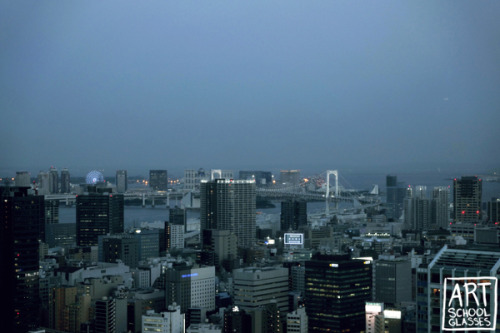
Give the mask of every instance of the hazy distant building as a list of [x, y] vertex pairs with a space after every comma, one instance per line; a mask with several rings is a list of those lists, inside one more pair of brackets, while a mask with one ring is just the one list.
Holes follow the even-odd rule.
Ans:
[[453, 219], [454, 223], [460, 222], [473, 223], [481, 220], [482, 218], [481, 210], [482, 188], [482, 180], [475, 176], [467, 176], [460, 179], [455, 178], [453, 182], [453, 200], [454, 214]]
[[4, 289], [2, 293], [2, 311], [0, 311], [3, 332], [18, 332], [23, 333], [40, 325], [39, 268], [39, 241], [43, 239], [45, 214], [43, 196], [31, 195], [28, 187], [0, 187], [0, 222], [2, 226], [0, 230], [0, 259], [2, 270], [0, 277], [0, 284]]
[[15, 182], [15, 186], [20, 187], [29, 187], [31, 186], [31, 182], [30, 175], [27, 171], [17, 171], [16, 173]]
[[299, 200], [289, 200], [285, 201], [282, 201], [281, 204], [280, 227], [281, 231], [287, 231], [291, 230], [296, 231], [302, 226], [307, 226], [307, 202]]
[[280, 173], [280, 184], [284, 185], [293, 186], [298, 186], [300, 183], [300, 170], [281, 170]]
[[117, 170], [116, 173], [116, 191], [119, 193], [124, 193], [126, 192], [128, 187], [128, 183], [127, 170]]
[[386, 215], [388, 219], [397, 220], [401, 217], [403, 210], [404, 200], [406, 196], [406, 187], [401, 183], [397, 181], [397, 176], [393, 175], [387, 175], [386, 180]]
[[439, 228], [447, 228], [449, 224], [449, 188], [442, 186], [434, 187], [432, 194], [431, 211], [431, 216], [432, 224], [436, 225]]
[[51, 193], [50, 190], [49, 173], [44, 171], [40, 171], [37, 177], [37, 194], [40, 195], [47, 195]]
[[228, 230], [237, 235], [239, 247], [248, 248], [254, 246], [256, 230], [256, 205], [255, 182], [244, 180], [216, 179], [212, 181], [205, 181], [201, 183], [200, 214], [201, 230], [208, 229]]
[[71, 192], [70, 177], [70, 173], [68, 169], [65, 168], [61, 170], [61, 193], [69, 193]]
[[98, 246], [98, 236], [108, 234], [123, 233], [124, 229], [124, 198], [122, 194], [94, 193], [89, 193], [82, 195], [78, 195], [76, 199], [76, 210], [77, 246]]
[[57, 169], [53, 167], [51, 167], [49, 171], [49, 192], [52, 194], [59, 193], [59, 178]]
[[168, 183], [167, 170], [150, 170], [149, 177], [149, 184], [150, 188], [156, 191], [167, 191], [168, 185]]
[[208, 180], [210, 175], [207, 174], [203, 168], [201, 168], [197, 170], [192, 169], [188, 169], [184, 171], [184, 189], [189, 190], [199, 190], [201, 180]]
[[271, 185], [273, 180], [272, 173], [268, 171], [239, 171], [239, 179], [242, 180], [254, 180], [256, 184], [257, 187], [263, 187]]
[[427, 197], [426, 199], [425, 187], [421, 186], [417, 186], [415, 189], [409, 188], [406, 190], [407, 196], [404, 200], [404, 218], [406, 226], [411, 229], [420, 231], [429, 230], [431, 223], [431, 203]]

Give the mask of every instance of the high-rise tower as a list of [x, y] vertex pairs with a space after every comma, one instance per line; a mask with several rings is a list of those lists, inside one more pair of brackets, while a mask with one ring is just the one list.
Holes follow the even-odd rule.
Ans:
[[0, 187], [0, 221], [1, 225], [0, 232], [0, 266], [2, 270], [0, 277], [0, 284], [4, 289], [2, 294], [3, 308], [1, 315], [2, 331], [9, 332], [25, 332], [40, 325], [39, 318], [40, 301], [39, 294], [39, 241], [43, 239], [44, 221], [44, 197], [30, 194], [28, 187]]
[[293, 200], [289, 200], [287, 201], [281, 201], [281, 210], [280, 223], [282, 231], [286, 231], [290, 230], [297, 231], [300, 226], [307, 226], [307, 202], [303, 201]]
[[123, 193], [127, 191], [128, 180], [127, 177], [127, 170], [117, 170], [116, 173], [116, 189], [118, 193]]
[[370, 300], [372, 295], [372, 270], [370, 261], [356, 260], [350, 259], [348, 255], [322, 255], [318, 254], [305, 263], [306, 271], [305, 275], [306, 283], [305, 297], [307, 301], [306, 309], [309, 320], [309, 332], [359, 332], [365, 329], [365, 302]]
[[460, 179], [454, 179], [453, 184], [453, 194], [454, 214], [453, 218], [454, 222], [461, 222], [472, 223], [481, 220], [482, 216], [481, 211], [482, 185], [482, 180], [475, 176], [467, 176]]
[[238, 247], [246, 248], [250, 248], [254, 245], [256, 229], [256, 200], [255, 185], [254, 181], [248, 180], [216, 179], [212, 181], [205, 181], [201, 182], [200, 204], [200, 209], [201, 230], [208, 229], [228, 230], [237, 235], [238, 239]]
[[122, 233], [124, 230], [124, 197], [120, 194], [98, 193], [89, 193], [77, 196], [76, 205], [76, 216], [77, 246], [98, 246], [98, 236], [107, 234]]
[[65, 168], [61, 170], [61, 193], [69, 193], [71, 192], [70, 179], [70, 174], [68, 169]]

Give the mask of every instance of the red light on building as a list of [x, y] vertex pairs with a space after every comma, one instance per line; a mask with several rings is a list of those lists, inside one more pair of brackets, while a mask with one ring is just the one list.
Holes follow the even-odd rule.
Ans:
[[465, 210], [464, 209], [461, 213], [463, 216], [465, 214]]
[[478, 210], [477, 209], [476, 214], [479, 214], [481, 212]]

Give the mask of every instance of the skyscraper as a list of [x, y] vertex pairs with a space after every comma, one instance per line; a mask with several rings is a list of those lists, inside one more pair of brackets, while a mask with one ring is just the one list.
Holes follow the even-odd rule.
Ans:
[[255, 185], [254, 181], [242, 180], [216, 179], [212, 181], [205, 181], [201, 183], [200, 204], [200, 212], [201, 230], [208, 229], [228, 230], [237, 235], [238, 246], [244, 248], [250, 248], [254, 245], [256, 229], [256, 202]]
[[281, 212], [280, 219], [281, 231], [286, 231], [290, 230], [297, 231], [300, 226], [307, 226], [307, 201], [289, 200], [281, 202]]
[[475, 176], [467, 176], [460, 179], [455, 178], [453, 182], [453, 197], [454, 211], [453, 222], [459, 222], [474, 223], [482, 219], [481, 209], [482, 189], [482, 180]]
[[153, 190], [158, 191], [167, 191], [168, 183], [167, 170], [150, 170], [149, 177], [149, 185]]
[[118, 193], [123, 193], [127, 191], [128, 184], [127, 171], [128, 170], [117, 170], [116, 173], [116, 189]]
[[434, 224], [439, 228], [447, 228], [449, 223], [449, 188], [442, 186], [434, 187], [432, 194], [431, 215], [431, 219], [433, 224]]
[[39, 272], [39, 242], [42, 238], [44, 226], [44, 197], [30, 194], [28, 187], [0, 187], [0, 222], [2, 226], [0, 230], [0, 266], [2, 270], [0, 277], [0, 284], [4, 289], [2, 294], [3, 306], [1, 313], [2, 332], [25, 332], [40, 325]]
[[403, 184], [397, 181], [397, 176], [393, 175], [387, 175], [386, 180], [386, 198], [387, 210], [386, 215], [389, 220], [398, 220], [402, 214], [403, 208], [403, 202], [406, 195], [406, 189]]
[[123, 195], [118, 194], [100, 193], [89, 193], [82, 195], [78, 195], [76, 199], [76, 216], [77, 246], [98, 246], [98, 236], [107, 234], [122, 233], [124, 230], [124, 200]]
[[65, 168], [61, 170], [61, 193], [69, 193], [71, 192], [70, 179], [70, 174], [68, 169]]
[[371, 300], [372, 274], [371, 263], [367, 261], [350, 259], [348, 255], [324, 255], [316, 254], [311, 260], [305, 262], [306, 270], [306, 289], [305, 293], [306, 303], [306, 311], [309, 318], [309, 332], [359, 332], [365, 329], [365, 302]]
[[57, 168], [51, 167], [49, 171], [49, 192], [52, 194], [59, 193], [59, 180]]

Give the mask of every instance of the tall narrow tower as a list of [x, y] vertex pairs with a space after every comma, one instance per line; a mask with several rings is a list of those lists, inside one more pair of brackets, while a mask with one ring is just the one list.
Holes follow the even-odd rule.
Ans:
[[0, 266], [2, 270], [0, 277], [0, 284], [4, 290], [2, 294], [3, 308], [0, 315], [3, 332], [25, 332], [40, 326], [39, 317], [40, 302], [39, 291], [39, 241], [43, 239], [44, 221], [44, 197], [30, 194], [28, 187], [0, 187], [0, 225]]

